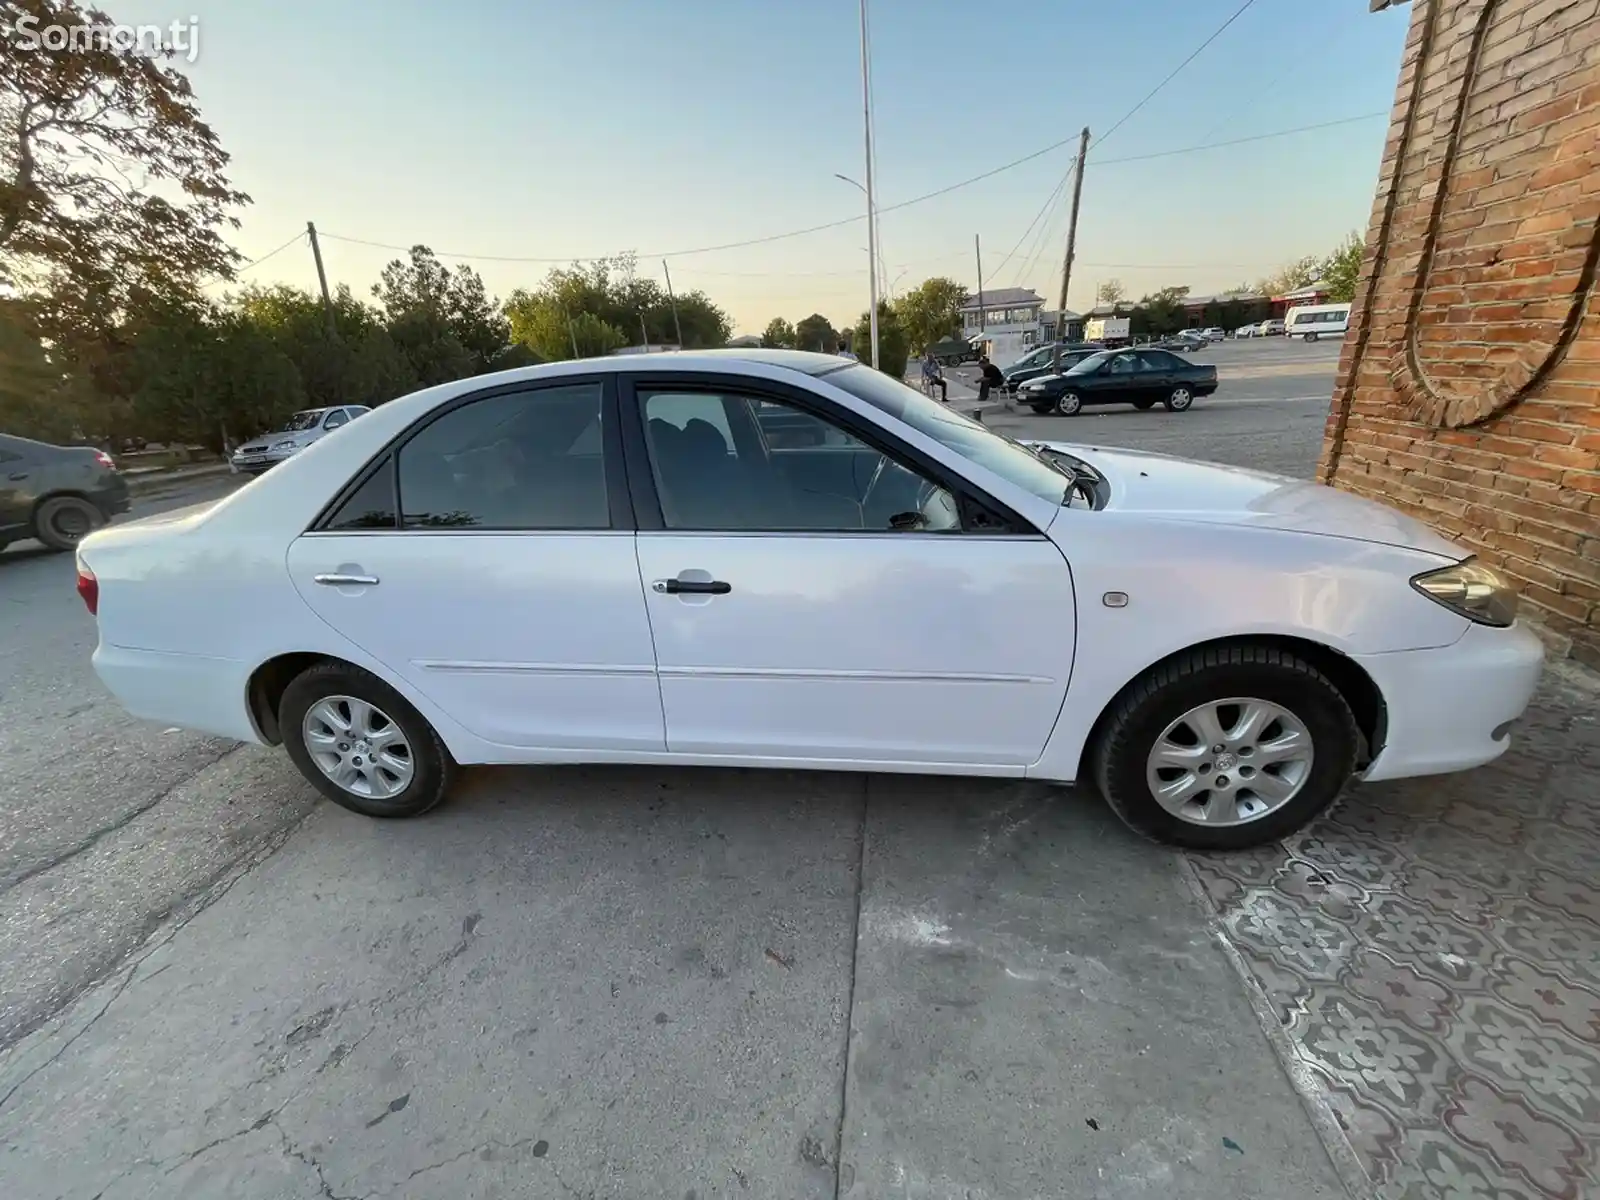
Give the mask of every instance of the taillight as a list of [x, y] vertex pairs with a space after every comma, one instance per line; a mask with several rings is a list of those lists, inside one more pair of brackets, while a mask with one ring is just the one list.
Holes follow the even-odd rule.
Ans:
[[98, 601], [98, 581], [91, 569], [80, 559], [77, 564], [77, 576], [76, 589], [91, 615], [97, 615]]
[[106, 452], [102, 450], [97, 450], [96, 455], [97, 461], [104, 467], [111, 469], [115, 469], [115, 463], [113, 458]]

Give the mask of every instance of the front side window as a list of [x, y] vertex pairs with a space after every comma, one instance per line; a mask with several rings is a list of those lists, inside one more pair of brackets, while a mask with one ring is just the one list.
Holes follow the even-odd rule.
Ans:
[[1070, 479], [1023, 447], [880, 371], [864, 367], [830, 372], [822, 378], [838, 387], [1040, 499], [1059, 505], [1063, 500]]
[[794, 406], [737, 394], [640, 390], [640, 401], [648, 454], [667, 530], [807, 532], [948, 532], [960, 529], [959, 509], [951, 493], [828, 420]]
[[404, 445], [398, 455], [398, 492], [404, 529], [465, 528], [499, 530], [603, 529], [611, 525], [600, 430], [603, 392], [600, 383], [582, 383], [507, 393], [468, 402], [433, 420]]

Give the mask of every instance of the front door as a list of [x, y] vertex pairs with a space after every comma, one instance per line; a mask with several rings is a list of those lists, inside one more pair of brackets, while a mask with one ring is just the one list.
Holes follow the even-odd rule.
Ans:
[[[670, 751], [816, 761], [1021, 768], [1039, 758], [1061, 708], [1072, 659], [1074, 620], [1070, 571], [1059, 550], [1041, 534], [964, 532], [960, 504], [951, 486], [907, 465], [881, 433], [845, 425], [825, 399], [729, 376], [701, 387], [665, 381], [623, 388], [624, 422], [634, 420], [648, 468], [631, 471], [639, 514], [638, 557], [654, 638]], [[646, 506], [659, 509], [659, 529], [647, 529]]]
[[427, 697], [471, 733], [508, 748], [661, 750], [665, 744], [651, 639], [639, 580], [621, 461], [610, 433], [615, 406], [600, 379], [490, 389], [452, 405], [412, 434], [314, 530], [291, 545], [288, 563], [297, 591], [323, 619]]

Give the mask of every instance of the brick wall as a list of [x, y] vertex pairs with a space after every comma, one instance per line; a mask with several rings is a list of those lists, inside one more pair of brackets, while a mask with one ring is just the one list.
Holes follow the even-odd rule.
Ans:
[[1318, 478], [1412, 511], [1505, 570], [1519, 582], [1525, 610], [1589, 665], [1600, 665], [1600, 301], [1593, 300], [1600, 230], [1600, 0], [1415, 0], [1369, 232], [1355, 319], [1344, 345]]

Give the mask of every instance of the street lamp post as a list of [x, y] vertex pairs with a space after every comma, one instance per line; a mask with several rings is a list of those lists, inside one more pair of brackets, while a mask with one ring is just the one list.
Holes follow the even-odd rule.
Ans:
[[869, 279], [871, 362], [874, 369], [879, 369], [879, 347], [877, 237], [874, 195], [874, 169], [867, 0], [859, 0], [864, 127], [865, 165], [865, 191], [866, 196], [869, 246]]
[[[887, 268], [884, 262], [881, 243], [881, 235], [875, 210], [869, 199], [869, 247], [863, 250], [869, 255], [869, 278], [871, 269], [875, 264], [879, 280], [887, 276]], [[834, 177], [853, 186], [865, 196], [869, 195], [866, 188], [859, 182], [850, 176], [835, 172]], [[874, 300], [872, 312], [876, 313], [876, 304]], [[877, 294], [875, 287], [872, 295]]]

